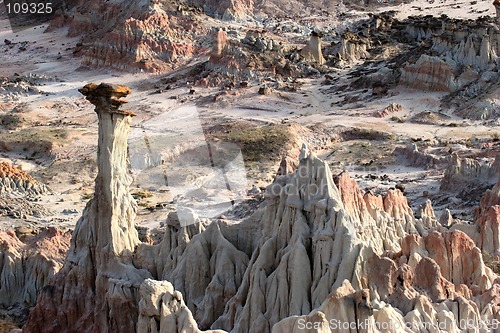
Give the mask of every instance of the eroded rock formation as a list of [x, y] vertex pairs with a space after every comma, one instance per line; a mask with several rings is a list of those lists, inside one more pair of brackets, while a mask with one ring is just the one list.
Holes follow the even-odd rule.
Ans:
[[105, 84], [88, 84], [79, 91], [96, 106], [95, 110], [99, 119], [98, 140], [98, 174], [96, 178], [94, 198], [89, 201], [74, 230], [69, 251], [63, 266], [43, 290], [36, 305], [31, 312], [29, 320], [23, 330], [25, 332], [133, 332], [137, 321], [139, 287], [144, 279], [150, 277], [149, 272], [135, 268], [132, 263], [132, 254], [139, 241], [134, 224], [136, 205], [128, 189], [131, 180], [127, 172], [127, 136], [133, 112], [119, 110], [124, 101], [120, 99], [130, 93], [128, 87]]
[[440, 190], [449, 191], [453, 191], [462, 190], [472, 185], [491, 185], [495, 183], [500, 172], [500, 155], [497, 155], [495, 161], [482, 162], [469, 158], [460, 158], [457, 153], [452, 153], [451, 159], [446, 170], [443, 178], [441, 182]]
[[480, 19], [468, 24], [462, 21], [445, 18], [438, 19], [430, 17], [415, 18], [407, 25], [406, 30], [409, 35], [418, 41], [428, 40], [431, 44], [430, 49], [434, 56], [423, 54], [415, 64], [409, 64], [403, 68], [400, 83], [412, 87], [426, 90], [449, 91], [455, 91], [479, 79], [487, 80], [487, 78], [496, 67], [498, 63], [499, 45], [498, 41], [500, 34], [498, 26], [488, 19]]
[[224, 49], [226, 47], [227, 43], [227, 34], [225, 30], [219, 29], [216, 34], [215, 37], [215, 41], [213, 44], [211, 56], [211, 60], [212, 62], [221, 57]]
[[343, 34], [339, 45], [338, 46], [337, 55], [341, 63], [351, 63], [368, 58], [369, 54], [368, 50], [371, 44], [370, 40], [359, 35], [355, 34], [351, 32], [347, 32]]
[[48, 30], [68, 25], [68, 35], [72, 37], [81, 36], [81, 41], [72, 52], [76, 55], [83, 55], [81, 65], [95, 67], [108, 67], [122, 71], [135, 72], [159, 72], [169, 70], [187, 60], [195, 51], [193, 38], [197, 33], [201, 33], [191, 16], [184, 16], [172, 9], [172, 4], [164, 5], [154, 0], [138, 0], [128, 1], [118, 0], [113, 2], [98, 0], [71, 0], [66, 3], [64, 11], [53, 20]]
[[137, 17], [131, 17], [116, 25], [113, 30], [107, 33], [95, 42], [85, 54], [82, 60], [83, 65], [98, 67], [104, 66], [127, 71], [161, 72], [170, 69], [175, 65], [187, 60], [196, 51], [192, 40], [183, 32], [195, 29], [187, 19], [179, 18], [168, 15], [162, 10], [155, 6]]
[[196, 333], [204, 332], [219, 333], [224, 333], [224, 331], [218, 330], [200, 331], [188, 308], [184, 303], [182, 294], [178, 291], [174, 290], [172, 284], [167, 281], [159, 281], [148, 279], [141, 284], [140, 291], [139, 316], [137, 326], [137, 333], [183, 332]]
[[322, 41], [321, 43], [322, 34], [315, 31], [314, 30], [311, 34], [309, 42], [307, 46], [301, 50], [301, 55], [308, 61], [314, 61], [320, 64], [324, 64], [326, 61], [322, 53]]
[[329, 332], [341, 329], [365, 332], [420, 332], [429, 327], [437, 327], [439, 331], [460, 332], [468, 325], [471, 329], [482, 327], [488, 331], [495, 327], [493, 319], [497, 320], [498, 316], [494, 295], [498, 290], [498, 282], [495, 282], [496, 275], [483, 265], [480, 252], [471, 239], [460, 231], [443, 233], [433, 232], [423, 238], [416, 235], [408, 235], [402, 241], [402, 251], [391, 258], [376, 255], [368, 248], [362, 248], [353, 280], [345, 279], [317, 309], [306, 315], [286, 318], [273, 327], [272, 333], [291, 332], [300, 328], [311, 328], [310, 332]]
[[[415, 218], [404, 197], [398, 190], [390, 191], [384, 198], [360, 191], [347, 173], [340, 175], [335, 183], [326, 163], [310, 154], [303, 154], [295, 173], [278, 176], [275, 182], [266, 189], [267, 205], [239, 225], [233, 225], [222, 222], [211, 223], [204, 231], [196, 224], [182, 231], [173, 225], [169, 228], [162, 243], [156, 246], [142, 245], [135, 259], [154, 273], [155, 278], [169, 280], [184, 296], [185, 301], [201, 328], [219, 328], [234, 332], [270, 332], [274, 324], [286, 317], [306, 313], [319, 306], [336, 286], [340, 286], [343, 280], [358, 276], [355, 266], [369, 257], [367, 253], [359, 259], [361, 248], [370, 249], [372, 255], [386, 251], [400, 251], [400, 240], [409, 233], [418, 234], [420, 229], [424, 234], [428, 228]], [[210, 272], [208, 276], [192, 271], [192, 267], [202, 267], [201, 272]], [[151, 258], [167, 258], [162, 265]], [[430, 227], [437, 227], [437, 221], [433, 220]]]
[[62, 266], [66, 252], [69, 248], [70, 232], [63, 232], [54, 228], [48, 228], [33, 236], [20, 240], [13, 231], [0, 232], [0, 313], [22, 323], [27, 319], [29, 308], [35, 305], [36, 299], [48, 282], [59, 270]]
[[403, 106], [400, 104], [396, 103], [392, 103], [389, 105], [381, 111], [378, 111], [374, 113], [374, 116], [378, 118], [382, 118], [387, 116], [393, 113], [401, 112], [403, 110]]
[[393, 154], [402, 158], [404, 163], [410, 166], [418, 167], [433, 168], [437, 166], [446, 162], [449, 158], [436, 156], [425, 152], [422, 152], [419, 148], [417, 144], [414, 143], [406, 145], [405, 147], [398, 147], [394, 150]]
[[[209, 329], [213, 332], [260, 333], [300, 331], [299, 321], [319, 323], [320, 327], [312, 332], [328, 332], [332, 322], [356, 323], [356, 319], [365, 320], [373, 325], [417, 325], [414, 332], [424, 325], [446, 324], [446, 331], [458, 333], [463, 319], [475, 327], [486, 326], [494, 319], [500, 320], [498, 301], [500, 289], [497, 277], [483, 262], [481, 251], [467, 234], [458, 230], [447, 231], [436, 218], [430, 200], [420, 208], [421, 219], [416, 217], [400, 190], [389, 190], [384, 197], [361, 191], [346, 172], [334, 178], [327, 163], [303, 148], [295, 172], [279, 175], [265, 190], [265, 203], [251, 216], [238, 223], [224, 219], [200, 220], [193, 214], [188, 222], [181, 220], [181, 210], [167, 218], [163, 240], [155, 245], [141, 243], [134, 228], [135, 204], [128, 191], [129, 179], [127, 172], [127, 133], [133, 113], [121, 110], [122, 98], [131, 92], [125, 87], [105, 84], [97, 85], [89, 84], [80, 91], [95, 105], [99, 120], [98, 167], [94, 198], [89, 202], [77, 224], [64, 265], [43, 290], [22, 332], [196, 332]], [[483, 199], [478, 216], [483, 216], [483, 208], [498, 204], [500, 183]]]
[[7, 162], [0, 162], [0, 194], [11, 193], [13, 192], [26, 195], [39, 195], [48, 192], [49, 189], [43, 184], [35, 179], [27, 173], [13, 166]]
[[492, 189], [487, 191], [482, 198], [479, 206], [474, 212], [476, 224], [479, 226], [480, 230], [478, 245], [484, 252], [496, 256], [500, 256], [500, 177], [498, 182]]
[[218, 86], [226, 84], [233, 86], [242, 82], [260, 77], [267, 77], [271, 75], [279, 77], [288, 78], [301, 72], [301, 69], [290, 59], [283, 54], [283, 43], [274, 39], [272, 35], [266, 34], [266, 31], [250, 29], [246, 33], [245, 37], [240, 40], [235, 38], [227, 33], [223, 30], [218, 31], [214, 34], [209, 61], [203, 64], [202, 68], [193, 73], [196, 85], [207, 86]]

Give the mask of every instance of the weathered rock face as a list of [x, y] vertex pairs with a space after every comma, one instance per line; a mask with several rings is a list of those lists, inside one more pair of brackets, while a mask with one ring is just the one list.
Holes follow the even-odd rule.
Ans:
[[174, 290], [172, 284], [167, 281], [156, 281], [151, 279], [147, 279], [141, 284], [140, 291], [139, 316], [136, 333], [178, 332], [183, 332], [198, 333], [203, 332], [222, 333], [225, 331], [217, 330], [200, 331], [197, 326], [196, 322], [193, 318], [190, 311], [184, 303], [182, 294], [178, 291]]
[[95, 42], [85, 54], [81, 64], [96, 67], [111, 67], [119, 70], [132, 71], [162, 72], [172, 68], [176, 64], [181, 63], [194, 54], [195, 48], [192, 41], [183, 32], [194, 28], [189, 26], [189, 19], [182, 19], [169, 16], [160, 9], [152, 8], [150, 11], [137, 17], [131, 17], [116, 25], [114, 29]]
[[301, 50], [301, 55], [308, 61], [313, 61], [323, 65], [326, 61], [323, 56], [321, 48], [322, 46], [321, 39], [322, 35], [319, 33], [313, 31], [308, 44], [305, 48]]
[[430, 52], [434, 54], [433, 56], [425, 54], [421, 56], [415, 64], [405, 66], [402, 71], [400, 84], [407, 86], [425, 90], [447, 91], [453, 92], [478, 79], [494, 70], [498, 63], [499, 45], [500, 32], [496, 24], [487, 19], [479, 19], [471, 24], [463, 21], [445, 18], [438, 19], [429, 17], [415, 18], [407, 25], [406, 30], [409, 35], [417, 41], [426, 40], [431, 40]]
[[22, 242], [13, 231], [0, 232], [0, 314], [10, 317], [18, 322], [23, 323], [27, 318], [29, 308], [35, 305], [37, 297], [48, 282], [60, 269], [69, 246], [70, 234], [53, 228], [49, 228], [34, 236], [28, 238]]
[[47, 192], [50, 190], [46, 186], [38, 181], [32, 177], [27, 173], [13, 166], [7, 162], [0, 162], [0, 194], [11, 193], [13, 192], [18, 194], [29, 195], [27, 196], [35, 195], [39, 195]]
[[415, 64], [405, 66], [403, 69], [399, 84], [420, 90], [433, 91], [442, 91], [449, 92], [457, 90], [460, 86], [460, 83], [457, 83], [455, 79], [453, 67], [448, 64], [439, 58], [434, 56], [422, 55]]
[[222, 1], [212, 0], [190, 0], [186, 2], [190, 5], [203, 8], [204, 12], [211, 16], [225, 20], [229, 20], [240, 17], [243, 17], [252, 13], [254, 5], [254, 0], [226, 0]]
[[466, 235], [458, 231], [443, 233], [433, 232], [423, 238], [416, 235], [407, 235], [402, 242], [402, 251], [391, 258], [374, 255], [370, 249], [362, 248], [353, 280], [347, 279], [325, 299], [322, 305], [307, 315], [286, 318], [275, 325], [272, 332], [290, 332], [298, 328], [310, 328], [310, 332], [329, 332], [336, 329], [357, 327], [359, 331], [365, 332], [390, 331], [421, 332], [423, 327], [431, 325], [441, 325], [440, 331], [453, 332], [461, 332], [467, 320], [471, 327], [484, 327], [490, 329], [489, 323], [497, 319], [495, 297], [498, 287], [497, 282], [493, 283], [496, 276], [483, 264], [480, 251]]
[[74, 50], [74, 54], [83, 54], [82, 65], [96, 67], [108, 67], [123, 71], [134, 72], [144, 71], [149, 72], [159, 72], [169, 70], [182, 63], [194, 53], [195, 49], [193, 36], [202, 33], [194, 22], [189, 16], [171, 15], [177, 11], [173, 10], [168, 15], [162, 8], [171, 8], [171, 4], [163, 6], [156, 1], [144, 0], [125, 1], [121, 0], [111, 2], [99, 0], [86, 1], [80, 0], [72, 0], [67, 3], [68, 8], [63, 14], [53, 21], [50, 28], [68, 25], [68, 35], [72, 37], [82, 36], [82, 45]]
[[441, 157], [430, 154], [420, 151], [417, 144], [413, 143], [408, 145], [404, 147], [398, 147], [394, 150], [393, 155], [400, 157], [402, 160], [402, 162], [410, 166], [418, 167], [433, 168], [441, 164], [444, 164], [449, 159], [445, 157]]
[[415, 218], [413, 212], [409, 206], [407, 200], [399, 190], [389, 190], [385, 196], [377, 196], [369, 192], [364, 192], [359, 189], [355, 181], [351, 179], [347, 172], [344, 172], [335, 179], [345, 210], [352, 219], [358, 236], [364, 240], [364, 243], [372, 247], [376, 253], [380, 253], [384, 251], [398, 251], [400, 248], [399, 240], [409, 233], [418, 233], [417, 229], [423, 230]]
[[[138, 250], [135, 261], [152, 272], [156, 279], [172, 281], [176, 288], [186, 299], [185, 308], [193, 317], [202, 329], [208, 328], [224, 311], [225, 305], [237, 292], [237, 288], [241, 285], [243, 277], [248, 265], [249, 257], [255, 247], [252, 243], [256, 233], [255, 220], [250, 224], [246, 224], [237, 229], [222, 222], [212, 223], [205, 229], [202, 223], [197, 223], [184, 228], [173, 225], [169, 225], [163, 241], [157, 246], [142, 245]], [[162, 332], [174, 332], [173, 327], [162, 325], [158, 329]], [[246, 240], [244, 236], [250, 236]]]
[[475, 221], [480, 229], [480, 238], [477, 245], [485, 252], [495, 256], [500, 256], [500, 178], [496, 185], [485, 193], [481, 200], [480, 205], [475, 211]]
[[482, 163], [474, 159], [466, 158], [460, 158], [457, 153], [453, 153], [441, 183], [440, 190], [449, 191], [454, 191], [463, 189], [468, 187], [471, 185], [477, 186], [479, 184], [486, 185], [490, 185], [494, 184], [500, 172], [500, 155], [497, 155], [495, 161], [487, 162]]
[[352, 63], [361, 60], [367, 59], [369, 56], [368, 50], [370, 47], [371, 43], [368, 38], [364, 38], [359, 35], [355, 34], [351, 32], [346, 32], [342, 37], [340, 43], [337, 48], [336, 53], [337, 56], [342, 63]]
[[89, 84], [80, 90], [94, 106], [99, 119], [98, 166], [94, 198], [90, 200], [76, 226], [71, 242], [71, 246], [63, 267], [51, 280], [44, 289], [23, 330], [29, 332], [134, 332], [138, 314], [138, 291], [141, 282], [151, 275], [146, 271], [136, 269], [132, 263], [131, 256], [139, 240], [134, 225], [136, 203], [128, 191], [130, 179], [127, 173], [127, 135], [133, 113], [119, 109], [124, 102], [121, 98], [131, 93], [127, 87], [104, 84], [97, 85]]

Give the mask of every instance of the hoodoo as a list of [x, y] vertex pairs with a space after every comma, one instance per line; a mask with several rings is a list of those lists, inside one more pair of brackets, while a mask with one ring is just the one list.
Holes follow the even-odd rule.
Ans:
[[324, 64], [326, 61], [322, 53], [321, 46], [322, 34], [315, 31], [311, 33], [310, 39], [308, 44], [301, 52], [305, 59], [309, 61], [314, 61], [320, 64]]
[[133, 112], [120, 110], [121, 105], [126, 102], [121, 99], [130, 93], [130, 89], [124, 86], [105, 84], [89, 84], [79, 90], [93, 105], [99, 118], [97, 159], [98, 165], [98, 174], [95, 181], [95, 197], [89, 201], [74, 230], [69, 251], [63, 267], [54, 278], [44, 289], [23, 330], [25, 332], [134, 332], [138, 314], [138, 297], [140, 283], [151, 275], [146, 271], [136, 269], [132, 264], [131, 255], [136, 245], [140, 243], [134, 224], [136, 204], [128, 190], [131, 179], [127, 172], [127, 138]]

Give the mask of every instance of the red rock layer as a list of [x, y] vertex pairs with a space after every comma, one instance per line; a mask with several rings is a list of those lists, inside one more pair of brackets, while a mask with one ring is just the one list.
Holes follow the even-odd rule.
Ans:
[[339, 190], [342, 201], [346, 210], [358, 218], [362, 221], [364, 220], [363, 215], [365, 211], [370, 213], [373, 218], [377, 219], [376, 211], [385, 212], [395, 219], [403, 219], [414, 216], [414, 214], [408, 203], [407, 199], [399, 189], [389, 189], [385, 196], [375, 195], [373, 193], [360, 190], [355, 180], [351, 178], [347, 172], [343, 172], [334, 180]]
[[39, 183], [39, 182], [27, 173], [20, 169], [19, 169], [7, 162], [0, 162], [0, 178], [10, 178], [14, 180], [25, 181], [27, 181], [33, 183]]
[[401, 77], [400, 84], [412, 88], [430, 91], [442, 91], [449, 92], [455, 90], [454, 81], [455, 76], [454, 75], [453, 68], [437, 57], [431, 57], [424, 55], [413, 65], [408, 65], [403, 68]]
[[111, 67], [119, 70], [130, 71], [162, 72], [173, 68], [175, 64], [178, 64], [192, 56], [195, 50], [192, 40], [186, 37], [184, 32], [196, 29], [190, 20], [171, 17], [162, 12], [151, 12], [140, 18], [128, 18], [123, 24], [119, 24], [110, 32], [93, 44], [83, 57], [82, 64], [95, 67]]

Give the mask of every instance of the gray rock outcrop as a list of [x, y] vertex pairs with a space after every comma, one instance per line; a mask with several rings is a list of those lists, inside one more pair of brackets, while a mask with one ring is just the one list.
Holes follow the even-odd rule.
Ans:
[[500, 155], [498, 155], [494, 161], [489, 161], [482, 162], [469, 158], [460, 158], [457, 153], [452, 153], [451, 159], [446, 170], [443, 178], [441, 181], [440, 190], [447, 191], [454, 191], [463, 189], [471, 185], [477, 186], [478, 184], [487, 185], [494, 185], [500, 172]]

